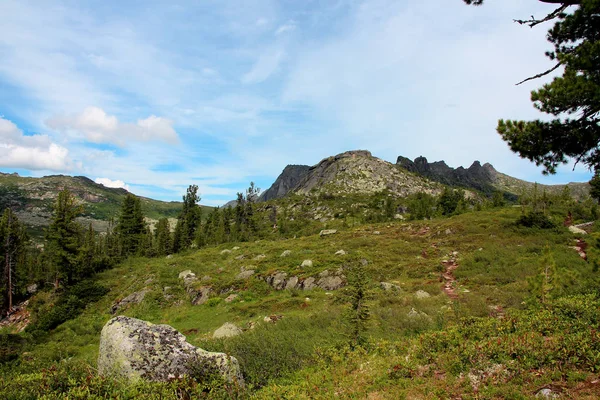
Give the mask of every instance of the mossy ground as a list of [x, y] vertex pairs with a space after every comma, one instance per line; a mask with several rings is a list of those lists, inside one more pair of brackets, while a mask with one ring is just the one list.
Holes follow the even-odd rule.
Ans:
[[[562, 281], [554, 290], [555, 297], [581, 293], [598, 293], [598, 273], [573, 250], [574, 237], [565, 227], [542, 231], [515, 227], [514, 223], [521, 211], [511, 207], [428, 221], [391, 222], [342, 228], [335, 235], [323, 237], [316, 235], [283, 240], [231, 243], [158, 259], [133, 258], [99, 275], [98, 282], [111, 291], [75, 318], [60, 325], [35, 345], [27, 345], [18, 358], [1, 366], [0, 391], [7, 398], [31, 398], [47, 392], [49, 397], [183, 397], [192, 393], [215, 397], [298, 398], [531, 398], [541, 387], [553, 387], [567, 397], [596, 398], [600, 395], [600, 385], [592, 383], [600, 371], [600, 359], [592, 354], [599, 351], [598, 297], [577, 298], [559, 306], [575, 310], [569, 315], [533, 306], [530, 279], [538, 274], [544, 248], [549, 245]], [[149, 290], [143, 302], [123, 310], [119, 314], [170, 325], [186, 335], [190, 343], [209, 350], [225, 351], [237, 357], [250, 384], [243, 393], [199, 387], [189, 382], [131, 385], [98, 377], [95, 372], [99, 335], [103, 325], [112, 317], [109, 310], [116, 301], [145, 288]], [[349, 349], [343, 312], [346, 306], [343, 289], [333, 292], [288, 290], [276, 291], [258, 278], [280, 270], [302, 278], [364, 261], [372, 292], [368, 345], [364, 348]], [[193, 307], [177, 274], [189, 269], [214, 290], [209, 302]], [[457, 259], [455, 290], [459, 298], [454, 302], [442, 290], [443, 261], [453, 257]], [[226, 321], [247, 330], [237, 338], [213, 340], [211, 334]], [[402, 291], [385, 293], [377, 284], [382, 281], [395, 283]], [[256, 270], [255, 278], [235, 280], [242, 267]], [[263, 317], [274, 314], [284, 316], [278, 323], [264, 323]], [[35, 303], [52, 303], [53, 296], [41, 293]], [[428, 299], [415, 296], [417, 289], [430, 293]], [[305, 258], [313, 261], [312, 268], [299, 267]], [[233, 292], [239, 296], [230, 303], [224, 301]], [[568, 348], [580, 348], [582, 353], [568, 353]], [[289, 257], [279, 257], [284, 250], [292, 251]], [[334, 255], [341, 248], [347, 255]], [[544, 361], [530, 363], [531, 358]]]

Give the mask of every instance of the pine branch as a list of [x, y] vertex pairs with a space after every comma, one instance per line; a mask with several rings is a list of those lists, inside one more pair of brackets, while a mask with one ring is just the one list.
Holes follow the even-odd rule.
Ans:
[[563, 4], [554, 11], [542, 19], [540, 20], [536, 19], [532, 15], [530, 20], [514, 20], [514, 22], [516, 22], [522, 25], [526, 24], [530, 27], [532, 28], [537, 25], [548, 21], [553, 19], [560, 15], [562, 12], [572, 4]]
[[557, 65], [550, 69], [544, 72], [528, 78], [516, 84], [517, 86], [528, 81], [532, 80], [537, 79], [544, 76], [549, 74], [559, 68], [562, 64], [560, 61]]

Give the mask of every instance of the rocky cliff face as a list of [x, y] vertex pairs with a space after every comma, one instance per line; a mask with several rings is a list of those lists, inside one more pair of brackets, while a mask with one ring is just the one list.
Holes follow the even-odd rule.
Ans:
[[306, 165], [287, 165], [270, 188], [261, 194], [259, 201], [267, 201], [269, 200], [283, 197], [299, 183], [307, 174], [310, 169], [310, 167]]
[[[470, 189], [474, 189], [489, 194], [495, 191], [505, 192], [508, 197], [516, 197], [524, 190], [532, 190], [534, 183], [521, 180], [499, 172], [489, 163], [482, 164], [478, 161], [474, 161], [472, 165], [466, 169], [462, 167], [454, 168], [449, 167], [444, 161], [429, 163], [425, 157], [418, 157], [413, 161], [403, 156], [399, 156], [396, 163], [399, 167], [437, 182], [452, 186], [458, 186]], [[572, 195], [578, 199], [589, 194], [589, 183], [570, 183], [565, 185], [538, 185], [540, 190], [545, 190], [551, 193], [558, 193], [566, 186], [570, 188]]]

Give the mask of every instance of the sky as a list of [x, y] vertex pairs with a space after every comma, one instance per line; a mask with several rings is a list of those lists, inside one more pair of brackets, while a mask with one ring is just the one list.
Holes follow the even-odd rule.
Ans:
[[189, 185], [198, 184], [202, 205], [222, 205], [247, 188], [252, 180], [265, 191], [288, 164], [314, 165], [322, 159], [348, 150], [367, 149], [375, 156], [394, 163], [399, 154], [413, 159], [422, 155], [430, 161], [445, 160], [450, 167], [470, 166], [474, 160], [491, 163], [497, 170], [522, 179], [550, 184], [589, 180], [592, 174], [583, 166], [564, 165], [555, 176], [543, 177], [541, 168], [511, 152], [495, 130], [498, 119], [527, 119], [545, 118], [530, 103], [530, 92], [552, 78], [548, 77], [516, 86], [517, 82], [554, 66], [543, 54], [551, 48], [545, 37], [549, 24], [531, 29], [514, 23], [512, 19], [544, 16], [554, 8], [534, 0], [488, 0], [484, 7], [468, 7], [460, 0], [399, 1], [395, 0], [242, 0], [165, 1], [63, 0], [48, 1], [0, 0], [0, 171], [36, 177], [53, 174], [84, 175], [108, 186], [124, 187], [136, 194], [163, 200], [180, 200]]

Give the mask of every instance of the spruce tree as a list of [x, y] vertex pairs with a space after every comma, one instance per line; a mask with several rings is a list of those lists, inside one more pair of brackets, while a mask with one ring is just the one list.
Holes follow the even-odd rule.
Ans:
[[0, 220], [0, 257], [3, 267], [3, 272], [0, 282], [0, 286], [2, 289], [2, 304], [0, 304], [0, 315], [4, 315], [12, 310], [13, 304], [13, 297], [19, 285], [19, 278], [21, 274], [21, 270], [25, 268], [26, 245], [28, 238], [25, 229], [11, 209], [6, 208]]
[[156, 249], [157, 255], [162, 256], [170, 254], [172, 250], [172, 241], [169, 223], [167, 218], [161, 218], [156, 225], [155, 236]]
[[58, 193], [51, 222], [46, 232], [47, 252], [50, 265], [54, 273], [54, 284], [56, 289], [61, 282], [69, 285], [79, 278], [79, 267], [80, 241], [82, 228], [76, 219], [82, 212], [83, 208], [67, 188]]
[[198, 193], [198, 185], [190, 185], [187, 190], [186, 195], [183, 196], [183, 201], [182, 210], [179, 216], [175, 232], [173, 250], [177, 252], [184, 249], [189, 248], [196, 237], [196, 232], [200, 224], [202, 211], [198, 204], [201, 199]]
[[129, 193], [124, 199], [122, 205], [116, 229], [121, 249], [121, 255], [126, 256], [134, 255], [140, 252], [142, 243], [146, 232], [146, 227], [142, 211], [140, 199], [134, 195]]

